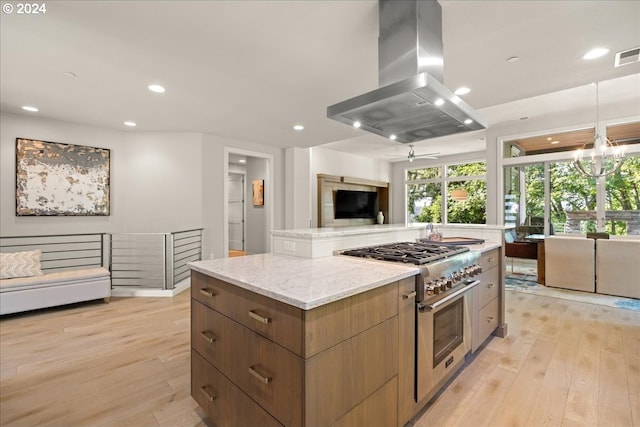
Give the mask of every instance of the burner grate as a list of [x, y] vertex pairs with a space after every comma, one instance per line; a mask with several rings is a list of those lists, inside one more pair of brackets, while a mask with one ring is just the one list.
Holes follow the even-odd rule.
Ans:
[[467, 247], [460, 246], [456, 247], [416, 242], [402, 242], [366, 247], [352, 249], [342, 252], [343, 255], [355, 256], [390, 261], [409, 263], [419, 265], [426, 264], [462, 253], [469, 251]]

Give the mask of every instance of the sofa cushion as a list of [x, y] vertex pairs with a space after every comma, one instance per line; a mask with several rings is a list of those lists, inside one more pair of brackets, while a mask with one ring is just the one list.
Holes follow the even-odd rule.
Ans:
[[33, 251], [16, 252], [4, 253], [0, 253], [0, 279], [21, 278], [26, 277], [39, 276], [43, 275], [40, 265], [41, 250], [35, 250]]
[[0, 292], [8, 292], [16, 290], [31, 289], [42, 287], [49, 287], [70, 284], [80, 282], [92, 281], [110, 277], [110, 273], [106, 268], [99, 267], [76, 270], [72, 270], [49, 273], [39, 276], [6, 279], [0, 280]]

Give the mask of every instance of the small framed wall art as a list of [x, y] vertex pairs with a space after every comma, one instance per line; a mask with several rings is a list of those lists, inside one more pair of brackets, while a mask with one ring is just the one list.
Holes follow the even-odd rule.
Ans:
[[252, 183], [253, 192], [252, 193], [252, 202], [253, 206], [264, 206], [264, 180], [253, 180]]
[[23, 138], [16, 138], [16, 216], [108, 216], [110, 212], [110, 149], [42, 141]]

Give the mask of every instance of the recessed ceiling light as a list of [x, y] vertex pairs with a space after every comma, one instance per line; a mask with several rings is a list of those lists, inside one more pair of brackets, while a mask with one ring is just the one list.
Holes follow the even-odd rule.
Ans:
[[446, 102], [441, 98], [439, 98], [434, 101], [434, 105], [439, 106], [443, 105]]
[[397, 138], [395, 134], [391, 134], [389, 138], [392, 140], [396, 140], [396, 138]]
[[148, 86], [148, 89], [153, 92], [159, 93], [163, 93], [165, 92], [165, 88], [162, 86], [156, 84], [152, 84]]
[[464, 95], [469, 93], [470, 92], [470, 88], [463, 86], [457, 89], [456, 89], [454, 93], [457, 95]]
[[293, 129], [299, 131], [304, 130], [304, 126], [299, 124], [293, 126]]
[[33, 112], [38, 112], [39, 110], [38, 108], [31, 106], [22, 106], [22, 109], [26, 111]]
[[63, 74], [69, 77], [75, 77], [77, 76], [76, 73], [68, 71], [66, 72], [63, 73]]
[[355, 128], [359, 128], [361, 127], [361, 123], [360, 121], [356, 121], [353, 123], [353, 127]]
[[517, 56], [511, 56], [513, 57], [509, 57], [506, 61], [508, 63], [513, 63], [519, 60], [520, 58]]
[[559, 141], [557, 140], [555, 140], [550, 142], [552, 143], [550, 144], [554, 145], [559, 144]]
[[248, 161], [245, 159], [239, 159], [238, 162], [244, 164]]
[[605, 55], [609, 52], [609, 49], [605, 48], [595, 48], [587, 52], [583, 57], [583, 59], [588, 60], [595, 59], [601, 57]]
[[465, 121], [464, 119], [464, 123], [468, 125], [474, 122], [473, 121], [473, 120], [469, 118], [468, 117]]
[[131, 121], [126, 121], [125, 120], [124, 125], [131, 127], [134, 127], [138, 125], [135, 122]]

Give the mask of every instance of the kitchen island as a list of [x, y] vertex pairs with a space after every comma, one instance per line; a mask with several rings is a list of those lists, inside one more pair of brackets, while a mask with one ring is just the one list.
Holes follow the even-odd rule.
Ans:
[[[272, 254], [264, 254], [192, 263], [192, 395], [214, 423], [221, 427], [229, 425], [344, 426], [364, 425], [403, 426], [426, 402], [404, 402], [413, 398], [402, 390], [412, 390], [414, 373], [406, 364], [413, 365], [413, 340], [416, 279], [419, 269], [412, 264], [392, 263], [342, 256], [335, 256], [311, 259]], [[486, 244], [476, 250], [497, 251], [500, 244]]]

